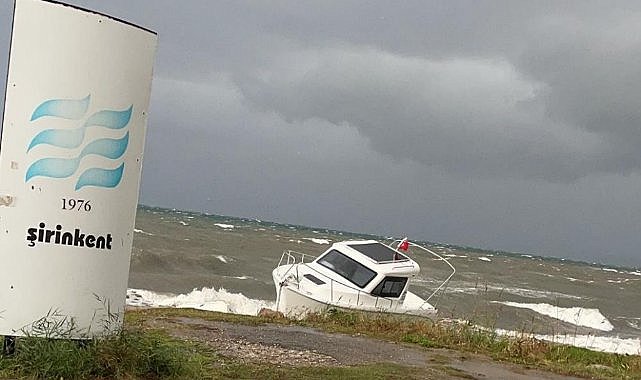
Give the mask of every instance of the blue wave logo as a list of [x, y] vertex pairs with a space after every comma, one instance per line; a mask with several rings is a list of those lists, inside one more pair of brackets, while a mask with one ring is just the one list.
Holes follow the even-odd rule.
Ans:
[[[77, 172], [84, 157], [91, 155], [96, 155], [112, 160], [118, 160], [123, 157], [127, 149], [129, 141], [129, 131], [123, 137], [114, 139], [108, 138], [99, 138], [87, 143], [76, 157], [70, 158], [49, 157], [38, 159], [29, 166], [25, 176], [25, 183], [35, 177], [45, 177], [58, 179], [71, 177]], [[90, 128], [99, 127], [115, 130], [121, 130], [127, 127], [131, 119], [133, 105], [124, 110], [101, 110], [92, 114], [78, 127], [71, 129], [46, 129], [37, 134], [28, 145], [27, 152], [40, 145], [48, 145], [67, 150], [78, 148], [84, 144], [86, 130]], [[45, 101], [37, 107], [32, 114], [31, 122], [42, 118], [55, 118], [76, 121], [84, 119], [90, 104], [90, 95], [82, 99], [54, 99]], [[123, 161], [115, 169], [100, 167], [90, 168], [81, 173], [76, 182], [75, 191], [87, 186], [110, 188], [116, 188], [121, 181], [125, 165]]]

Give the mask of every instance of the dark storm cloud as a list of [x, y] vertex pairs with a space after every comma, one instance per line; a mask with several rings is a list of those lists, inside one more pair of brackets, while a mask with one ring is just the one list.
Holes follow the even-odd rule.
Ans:
[[[592, 173], [626, 173], [639, 171], [641, 163], [636, 147], [641, 143], [641, 97], [641, 66], [637, 65], [641, 51], [639, 12], [622, 7], [573, 3], [555, 4], [531, 10], [513, 2], [506, 7], [493, 3], [476, 3], [469, 8], [437, 5], [436, 10], [415, 4], [412, 9], [426, 10], [413, 15], [404, 7], [366, 12], [363, 22], [350, 23], [338, 17], [338, 25], [328, 21], [327, 34], [319, 32], [319, 23], [303, 16], [305, 27], [294, 22], [294, 28], [273, 28], [294, 40], [313, 44], [308, 48], [303, 44], [275, 53], [255, 71], [240, 72], [237, 79], [247, 96], [266, 109], [274, 109], [291, 119], [324, 118], [333, 122], [346, 122], [358, 128], [380, 152], [398, 157], [413, 159], [424, 164], [441, 166], [454, 173], [479, 176], [541, 178], [552, 181], [572, 181]], [[397, 20], [400, 30], [412, 29], [403, 35], [386, 27], [389, 19]], [[329, 14], [310, 12], [315, 20], [335, 20]], [[355, 25], [351, 34], [345, 25]], [[305, 26], [313, 31], [306, 36]], [[390, 34], [397, 45], [389, 43]], [[450, 11], [452, 17], [440, 17]]]
[[[119, 17], [158, 31], [159, 39], [141, 194], [142, 203], [358, 231], [399, 235], [467, 245], [638, 265], [639, 227], [641, 223], [641, 153], [641, 64], [641, 6], [636, 2], [415, 1], [393, 2], [339, 1], [184, 1], [74, 0], [69, 2]], [[11, 1], [0, 2], [0, 48], [8, 48]], [[6, 64], [6, 56], [0, 53], [0, 67]]]

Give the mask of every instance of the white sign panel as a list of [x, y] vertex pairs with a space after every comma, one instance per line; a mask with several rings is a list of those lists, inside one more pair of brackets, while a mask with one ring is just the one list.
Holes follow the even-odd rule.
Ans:
[[24, 335], [38, 330], [37, 322], [43, 318], [60, 321], [67, 331], [53, 332], [79, 338], [96, 336], [118, 330], [122, 323], [142, 162], [153, 66], [157, 37], [155, 33], [110, 17], [58, 3], [38, 0], [16, 0], [0, 153], [0, 335]]

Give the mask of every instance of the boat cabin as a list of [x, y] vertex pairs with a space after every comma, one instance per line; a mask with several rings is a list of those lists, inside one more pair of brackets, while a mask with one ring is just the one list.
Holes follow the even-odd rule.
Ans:
[[[406, 255], [390, 247], [373, 240], [359, 241], [348, 241], [335, 243], [312, 263], [316, 270], [328, 277], [343, 283], [351, 284], [358, 290], [376, 297], [399, 298], [403, 296], [407, 290], [409, 278], [416, 276], [420, 270], [419, 265]], [[320, 278], [316, 277], [313, 273], [308, 273], [304, 277], [318, 285], [325, 282]]]

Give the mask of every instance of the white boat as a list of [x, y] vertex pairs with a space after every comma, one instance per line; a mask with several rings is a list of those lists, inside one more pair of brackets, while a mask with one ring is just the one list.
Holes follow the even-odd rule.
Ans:
[[[349, 309], [363, 311], [418, 315], [432, 317], [438, 311], [428, 302], [446, 284], [455, 273], [455, 269], [447, 260], [436, 253], [420, 245], [404, 241], [397, 240], [388, 245], [372, 240], [345, 241], [335, 243], [321, 255], [317, 257], [288, 250], [283, 253], [277, 266], [272, 273], [277, 295], [276, 309], [289, 317], [299, 318], [311, 312], [321, 312], [330, 308]], [[392, 248], [397, 244], [402, 247], [411, 247], [412, 255], [422, 251], [434, 256], [446, 263], [453, 271], [426, 299], [422, 298], [408, 290], [412, 279], [420, 273], [420, 266], [408, 256], [407, 251], [402, 252], [398, 247]]]

